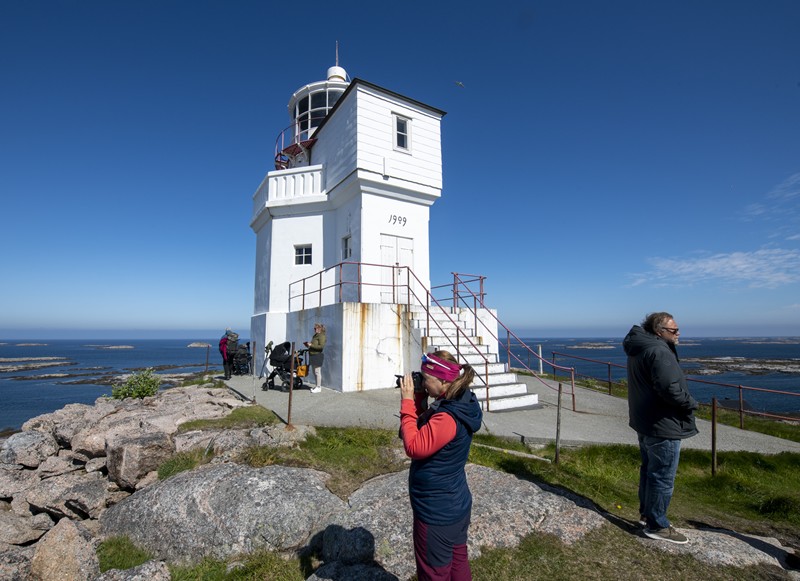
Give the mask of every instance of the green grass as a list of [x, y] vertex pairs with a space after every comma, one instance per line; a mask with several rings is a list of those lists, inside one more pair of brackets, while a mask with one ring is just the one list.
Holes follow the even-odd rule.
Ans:
[[530, 453], [530, 448], [518, 439], [505, 438], [488, 433], [484, 431], [480, 431], [473, 436], [473, 442], [478, 444], [526, 453]]
[[179, 452], [159, 466], [157, 470], [159, 480], [164, 480], [179, 473], [193, 469], [203, 464], [210, 462], [214, 455], [213, 450], [193, 449], [186, 452]]
[[179, 432], [184, 432], [193, 430], [214, 429], [234, 429], [256, 427], [262, 427], [274, 425], [280, 422], [279, 418], [271, 411], [259, 405], [250, 405], [232, 410], [230, 414], [222, 418], [214, 419], [193, 420], [180, 425]]
[[483, 551], [482, 556], [470, 563], [475, 581], [526, 581], [544, 579], [550, 581], [572, 581], [584, 579], [612, 579], [616, 581], [660, 581], [668, 579], [715, 581], [739, 581], [759, 579], [786, 579], [778, 568], [759, 567], [741, 568], [710, 566], [688, 555], [673, 555], [632, 540], [631, 533], [616, 526], [608, 525], [586, 535], [582, 540], [567, 548], [555, 537], [548, 535], [532, 535], [524, 539], [517, 547], [510, 549], [495, 549]]
[[213, 384], [212, 388], [226, 388], [226, 385], [224, 381], [216, 378], [216, 375], [220, 373], [221, 369], [209, 367], [208, 372], [200, 372], [189, 375], [181, 382], [181, 387], [186, 387], [196, 385], [200, 385]]
[[[591, 377], [581, 376], [576, 376], [575, 380], [576, 386], [608, 394], [609, 388], [607, 381]], [[540, 374], [514, 368], [513, 371], [520, 375], [540, 378], [556, 382], [561, 382], [565, 387], [571, 384], [571, 378], [567, 376], [549, 373], [544, 373]], [[627, 398], [627, 383], [625, 379], [611, 383], [611, 395], [622, 398]]]
[[[228, 561], [208, 558], [193, 566], [168, 565], [172, 581], [259, 581], [267, 579], [277, 581], [302, 581], [313, 573], [313, 565], [296, 559], [287, 559], [277, 554], [267, 551], [259, 551], [236, 560]], [[100, 543], [97, 551], [101, 573], [113, 569], [125, 570], [141, 565], [152, 559], [151, 555], [137, 547], [126, 537], [112, 537]]]
[[199, 564], [191, 567], [169, 566], [172, 581], [260, 581], [264, 580], [277, 581], [301, 581], [309, 577], [314, 570], [304, 571], [303, 566], [297, 559], [285, 559], [277, 554], [266, 551], [261, 551], [244, 557], [235, 563], [228, 572], [229, 562], [220, 560], [206, 559]]
[[317, 436], [311, 436], [296, 448], [253, 447], [245, 451], [238, 459], [242, 463], [255, 467], [277, 464], [314, 468], [332, 475], [326, 486], [333, 492], [344, 499], [360, 487], [363, 482], [377, 475], [398, 471], [406, 466], [405, 458], [401, 455], [400, 442], [396, 432], [385, 430], [375, 430], [355, 427], [345, 428], [317, 427]]
[[[232, 410], [230, 414], [222, 418], [198, 420], [187, 422], [179, 426], [179, 433], [193, 430], [214, 429], [235, 429], [270, 426], [280, 421], [274, 413], [259, 405], [251, 405]], [[193, 469], [210, 461], [214, 455], [213, 450], [195, 449], [189, 451], [177, 453], [158, 467], [159, 480], [163, 480], [181, 472]]]
[[[768, 456], [747, 452], [718, 452], [717, 476], [711, 476], [711, 452], [683, 449], [669, 518], [681, 526], [689, 524], [728, 527], [744, 532], [775, 534], [800, 541], [800, 454], [786, 453]], [[470, 456], [470, 461], [517, 475], [521, 478], [565, 488], [590, 499], [602, 510], [633, 522], [638, 519], [638, 480], [639, 452], [636, 446], [614, 445], [561, 449], [559, 465], [509, 455], [474, 446]], [[554, 445], [536, 452], [542, 457], [554, 459]]]
[[[793, 441], [800, 442], [800, 418], [796, 421], [784, 421], [744, 414], [744, 429]], [[734, 411], [718, 407], [717, 412], [717, 422], [721, 424], [740, 427], [740, 420], [738, 411]], [[607, 382], [593, 378], [577, 377], [576, 385], [585, 388], [590, 389], [604, 393], [608, 393], [608, 386]], [[611, 396], [617, 397], [627, 399], [627, 381], [623, 379], [611, 384]], [[710, 421], [712, 416], [711, 407], [704, 403], [695, 413], [697, 418]], [[562, 381], [566, 385], [569, 381], [568, 377], [544, 374], [540, 377], [554, 381]], [[532, 376], [535, 375], [528, 372], [517, 370], [518, 374]]]
[[97, 554], [101, 573], [111, 569], [128, 569], [143, 564], [152, 558], [150, 554], [134, 545], [129, 538], [124, 537], [112, 537], [101, 542], [97, 550]]
[[[744, 414], [744, 429], [769, 435], [797, 442], [800, 442], [800, 420], [793, 422], [780, 421], [767, 418]], [[740, 420], [738, 411], [733, 411], [717, 407], [717, 423], [738, 427], [740, 426]], [[710, 421], [712, 415], [710, 406], [703, 405], [700, 409], [695, 412], [696, 417]]]
[[[638, 483], [639, 451], [635, 446], [616, 445], [561, 449], [559, 465], [502, 451], [532, 452], [520, 440], [478, 433], [469, 460], [537, 483], [562, 488], [595, 504], [608, 518], [609, 523], [568, 547], [552, 536], [531, 534], [516, 548], [488, 550], [471, 563], [475, 580], [582, 579], [654, 579], [677, 578], [691, 581], [763, 579], [786, 579], [784, 572], [767, 566], [746, 568], [714, 567], [686, 555], [677, 556], [640, 543], [634, 524], [638, 517]], [[785, 544], [800, 546], [800, 454], [785, 453], [772, 456], [741, 452], [718, 453], [718, 475], [711, 477], [711, 452], [682, 450], [670, 515], [671, 520], [681, 528], [709, 526], [729, 528], [739, 532], [777, 537]], [[400, 470], [406, 465], [396, 432], [361, 428], [317, 428], [317, 434], [295, 448], [251, 448], [239, 459], [255, 466], [275, 464], [311, 467], [330, 473], [329, 488], [344, 499], [374, 475]], [[295, 556], [289, 557], [263, 552], [238, 559], [230, 570], [227, 562], [207, 560], [193, 567], [171, 569], [174, 579], [200, 580], [279, 579], [294, 580], [307, 578], [318, 563]], [[554, 445], [532, 451], [536, 456], [554, 459]]]

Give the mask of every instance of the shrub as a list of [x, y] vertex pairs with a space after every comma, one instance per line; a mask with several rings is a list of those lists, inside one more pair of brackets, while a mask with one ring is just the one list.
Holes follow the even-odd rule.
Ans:
[[135, 373], [129, 377], [123, 385], [113, 387], [111, 396], [115, 399], [123, 399], [131, 397], [141, 399], [146, 397], [155, 395], [159, 390], [161, 379], [158, 375], [154, 374], [153, 369], [148, 369]]

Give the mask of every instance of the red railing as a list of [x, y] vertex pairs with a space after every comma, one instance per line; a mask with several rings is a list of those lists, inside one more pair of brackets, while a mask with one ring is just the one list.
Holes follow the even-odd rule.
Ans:
[[[786, 416], [769, 412], [763, 412], [746, 408], [744, 394], [747, 391], [769, 393], [785, 396], [800, 397], [800, 393], [749, 386], [724, 383], [687, 377], [687, 383], [696, 383], [716, 386], [726, 388], [736, 389], [738, 393], [738, 406], [733, 410], [738, 413], [740, 428], [744, 429], [744, 419], [745, 415], [757, 416], [780, 420], [797, 421], [799, 417]], [[582, 357], [561, 352], [552, 352], [554, 365], [557, 356], [584, 361], [606, 366], [608, 375], [605, 379], [583, 374], [575, 374], [580, 377], [606, 382], [609, 394], [611, 394], [612, 385], [617, 385], [621, 387], [628, 387], [623, 383], [612, 379], [612, 368], [627, 369], [624, 365]], [[700, 404], [709, 406], [712, 404]]]
[[319, 115], [313, 115], [310, 119], [297, 120], [279, 133], [276, 139], [274, 158], [276, 170], [286, 169], [289, 167], [290, 157], [302, 151], [307, 149], [307, 145], [313, 140], [311, 136], [314, 130], [319, 126], [326, 115], [325, 114]]
[[[490, 411], [489, 380], [489, 360], [447, 311], [442, 302], [435, 298], [409, 267], [344, 261], [310, 276], [289, 284], [289, 311], [297, 307], [301, 310], [335, 302], [343, 302], [350, 286], [356, 289], [354, 299], [358, 302], [362, 302], [365, 288], [391, 289], [391, 304], [417, 305], [422, 307], [426, 314], [426, 334], [430, 336], [434, 325], [457, 353], [461, 353], [462, 341], [465, 349], [469, 345], [482, 360], [484, 370], [483, 377], [476, 375], [483, 381], [486, 391], [486, 409]], [[391, 269], [391, 283], [373, 282], [374, 278], [364, 276], [364, 269]], [[452, 324], [455, 331], [455, 343], [439, 321], [431, 316], [431, 308], [441, 314]], [[332, 291], [327, 295], [335, 297], [335, 301], [324, 302], [326, 291]], [[355, 280], [347, 280], [347, 273], [355, 273]], [[315, 304], [306, 301], [307, 297], [316, 298]], [[326, 282], [326, 277], [334, 275], [332, 281]], [[376, 279], [381, 282], [381, 274]], [[403, 278], [405, 274], [405, 282], [400, 282]]]
[[[391, 304], [421, 305], [426, 311], [426, 331], [429, 336], [433, 324], [439, 329], [457, 353], [461, 352], [461, 339], [469, 344], [483, 360], [484, 371], [482, 379], [486, 389], [487, 410], [490, 410], [489, 383], [489, 360], [471, 340], [446, 310], [445, 304], [451, 303], [452, 308], [465, 308], [472, 314], [475, 332], [482, 326], [491, 338], [503, 345], [501, 339], [483, 323], [478, 315], [479, 308], [496, 322], [498, 329], [504, 329], [507, 338], [504, 346], [507, 352], [509, 365], [512, 357], [518, 361], [524, 369], [550, 389], [558, 389], [547, 383], [515, 354], [510, 351], [512, 337], [532, 355], [543, 363], [553, 368], [569, 373], [573, 410], [576, 406], [575, 393], [574, 369], [555, 365], [544, 359], [526, 345], [486, 307], [484, 283], [486, 277], [461, 273], [453, 273], [453, 283], [427, 289], [409, 267], [344, 261], [310, 276], [291, 283], [289, 287], [289, 311], [317, 307], [334, 302], [344, 302], [349, 287], [356, 288], [351, 300], [362, 302], [365, 288], [378, 287], [382, 288], [391, 287]], [[430, 316], [432, 307], [444, 315], [457, 331], [454, 343], [439, 322]], [[365, 276], [365, 269], [391, 269], [391, 284], [375, 281], [375, 276]], [[445, 289], [447, 296], [437, 300], [432, 291]], [[476, 283], [479, 287], [477, 293], [470, 287]], [[355, 276], [354, 280], [348, 279], [348, 274]], [[405, 282], [397, 283], [402, 280], [405, 272]]]
[[[559, 389], [544, 381], [542, 377], [525, 364], [520, 357], [511, 351], [512, 337], [517, 345], [527, 352], [529, 363], [531, 355], [541, 363], [552, 367], [554, 376], [556, 369], [570, 373], [571, 394], [573, 411], [576, 411], [574, 368], [562, 367], [543, 359], [540, 354], [534, 351], [518, 337], [504, 324], [498, 318], [485, 304], [485, 276], [453, 272], [453, 285], [443, 285], [434, 288], [448, 289], [452, 296], [453, 306], [458, 307], [463, 304], [474, 316], [475, 330], [481, 324], [493, 339], [497, 341], [499, 345], [503, 345], [503, 341], [479, 320], [478, 313], [479, 308], [494, 320], [498, 328], [504, 330], [506, 334], [505, 348], [507, 365], [511, 367], [512, 356], [522, 366], [522, 370], [528, 372], [545, 386], [553, 390]], [[477, 282], [479, 288], [477, 293], [470, 287]]]

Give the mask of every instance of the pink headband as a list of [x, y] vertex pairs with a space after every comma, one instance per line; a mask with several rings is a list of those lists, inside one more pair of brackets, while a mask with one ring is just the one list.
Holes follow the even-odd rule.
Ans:
[[421, 372], [439, 379], [446, 382], [452, 382], [460, 375], [461, 366], [457, 363], [445, 360], [430, 353], [422, 356]]

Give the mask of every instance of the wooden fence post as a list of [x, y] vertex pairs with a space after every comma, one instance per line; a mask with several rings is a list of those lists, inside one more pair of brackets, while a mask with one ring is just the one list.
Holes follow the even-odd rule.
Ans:
[[715, 396], [712, 399], [712, 420], [711, 418], [712, 426], [711, 446], [712, 456], [712, 477], [716, 476], [717, 468], [717, 400]]
[[561, 382], [559, 382], [558, 387], [557, 421], [556, 432], [555, 457], [554, 463], [559, 465], [560, 453], [560, 443], [561, 421], [562, 397], [563, 386]]

